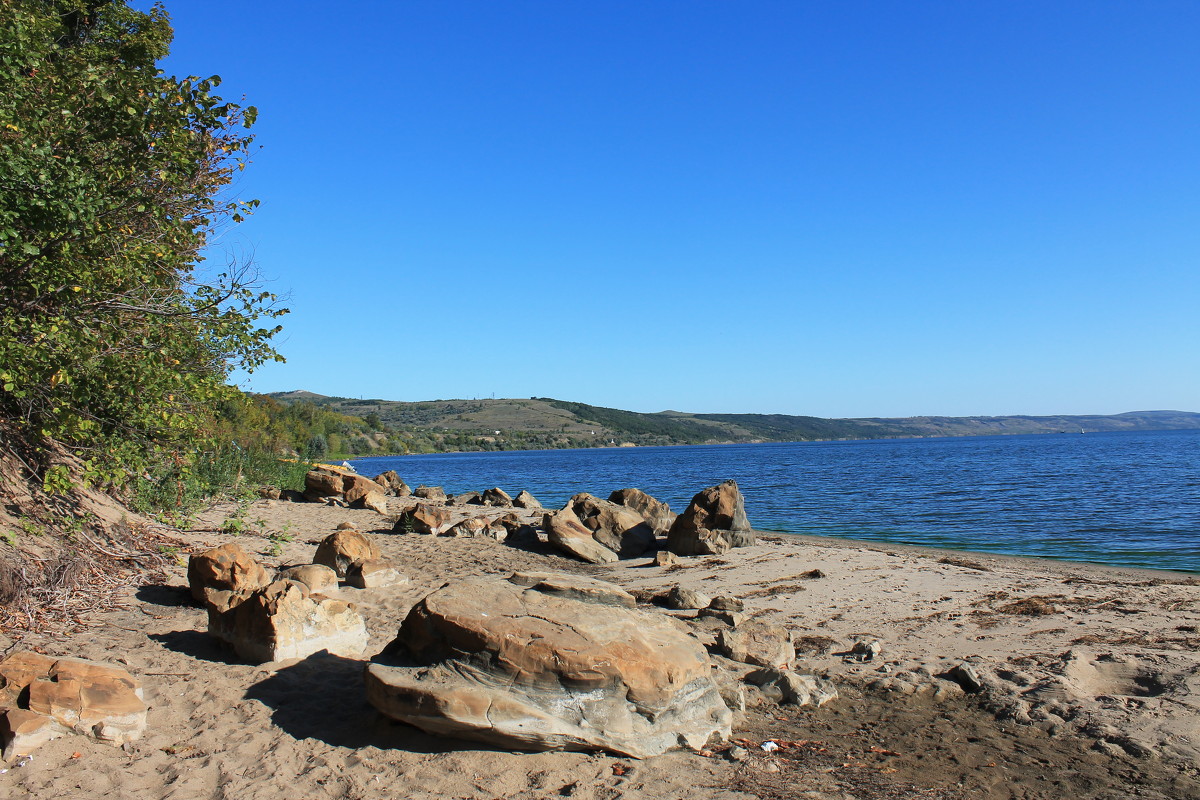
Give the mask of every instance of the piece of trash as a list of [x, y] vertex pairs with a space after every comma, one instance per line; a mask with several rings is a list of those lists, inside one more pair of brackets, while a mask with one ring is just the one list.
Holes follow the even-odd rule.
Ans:
[[612, 764], [612, 773], [617, 776], [622, 776], [628, 773], [631, 768], [627, 765], [619, 763]]
[[780, 746], [774, 741], [769, 740], [762, 743], [760, 747], [764, 752], [772, 752], [780, 749]]

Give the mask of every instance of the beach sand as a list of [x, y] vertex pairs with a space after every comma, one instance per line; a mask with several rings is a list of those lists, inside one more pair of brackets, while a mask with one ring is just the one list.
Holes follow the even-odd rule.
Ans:
[[[151, 712], [145, 737], [119, 750], [75, 735], [43, 745], [27, 762], [0, 775], [0, 796], [11, 798], [481, 798], [913, 798], [1200, 798], [1200, 586], [1188, 576], [803, 537], [763, 536], [758, 545], [719, 556], [684, 558], [677, 567], [656, 567], [646, 558], [593, 567], [555, 555], [542, 543], [520, 548], [489, 540], [391, 534], [389, 521], [372, 511], [260, 500], [246, 514], [254, 532], [235, 537], [215, 532], [230, 507], [215, 507], [195, 529], [177, 536], [190, 553], [235, 539], [269, 566], [310, 562], [318, 542], [344, 520], [375, 534], [385, 557], [399, 564], [412, 582], [396, 589], [341, 590], [362, 611], [372, 638], [362, 661], [322, 655], [300, 661], [248, 666], [206, 634], [206, 613], [189, 600], [183, 559], [164, 583], [132, 587], [120, 609], [91, 615], [73, 635], [30, 634], [16, 644], [54, 654], [121, 664], [142, 681]], [[745, 762], [727, 759], [724, 744], [707, 755], [681, 751], [642, 761], [589, 753], [515, 753], [432, 736], [382, 717], [364, 701], [362, 663], [391, 640], [412, 603], [448, 581], [475, 575], [506, 575], [518, 569], [559, 570], [603, 578], [648, 595], [678, 584], [709, 594], [742, 596], [750, 616], [791, 627], [799, 643], [798, 669], [829, 676], [841, 696], [818, 709], [768, 705], [750, 710], [734, 734], [751, 754]], [[967, 665], [982, 685], [969, 693], [943, 677], [957, 665]], [[878, 640], [880, 654], [865, 664], [845, 655], [858, 640]], [[284, 531], [294, 538], [277, 555], [261, 532]], [[694, 623], [697, 637], [712, 638], [716, 621]], [[768, 739], [785, 745], [771, 754], [759, 748]], [[390, 499], [393, 514], [412, 501]], [[469, 506], [456, 514], [497, 512]]]

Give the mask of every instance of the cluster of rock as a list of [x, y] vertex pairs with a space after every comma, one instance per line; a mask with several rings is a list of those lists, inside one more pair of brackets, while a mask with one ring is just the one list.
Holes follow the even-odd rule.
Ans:
[[549, 542], [564, 552], [589, 563], [608, 563], [621, 559], [636, 558], [658, 549], [658, 537], [666, 534], [666, 552], [683, 556], [724, 553], [731, 548], [754, 545], [755, 537], [745, 513], [743, 498], [735, 482], [731, 480], [697, 493], [683, 514], [675, 515], [666, 504], [637, 489], [631, 488], [614, 491], [606, 501], [585, 493], [573, 496], [561, 510], [546, 513], [542, 524]]
[[117, 667], [81, 659], [52, 657], [24, 651], [12, 654], [0, 662], [0, 741], [5, 759], [27, 754], [34, 748], [51, 740], [74, 733], [84, 735], [112, 745], [121, 745], [139, 738], [145, 729], [147, 709], [140, 684], [126, 671]]
[[337, 592], [340, 580], [363, 589], [405, 583], [408, 579], [381, 557], [378, 548], [367, 535], [346, 528], [328, 536], [318, 547], [313, 564], [282, 568], [274, 577], [236, 543], [228, 543], [190, 558], [187, 574], [192, 595], [207, 607], [210, 634], [230, 645], [239, 656], [257, 664], [303, 657], [322, 651], [349, 657], [360, 657], [369, 639], [364, 621], [352, 604], [329, 595]]
[[637, 610], [635, 598], [615, 585], [576, 576], [544, 573], [517, 573], [508, 579], [484, 578], [464, 581], [433, 592], [410, 610], [396, 638], [366, 670], [367, 698], [384, 714], [435, 734], [467, 738], [518, 749], [600, 749], [635, 757], [648, 757], [682, 745], [698, 750], [713, 736], [728, 738], [733, 718], [714, 681], [707, 650], [669, 616]]

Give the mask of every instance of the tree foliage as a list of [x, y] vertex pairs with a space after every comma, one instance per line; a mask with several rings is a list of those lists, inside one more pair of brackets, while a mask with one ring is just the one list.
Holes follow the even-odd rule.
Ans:
[[226, 102], [214, 93], [220, 78], [171, 78], [155, 65], [167, 54], [173, 31], [161, 5], [143, 14], [119, 0], [0, 0], [0, 412], [32, 438], [53, 438], [79, 451], [95, 475], [114, 483], [167, 450], [186, 451], [202, 433], [211, 433], [212, 409], [241, 395], [226, 382], [232, 368], [252, 369], [279, 356], [271, 346], [272, 318], [284, 313], [244, 263], [210, 268], [204, 258], [215, 249], [216, 237], [258, 205], [230, 195], [231, 183], [247, 162], [256, 109]]

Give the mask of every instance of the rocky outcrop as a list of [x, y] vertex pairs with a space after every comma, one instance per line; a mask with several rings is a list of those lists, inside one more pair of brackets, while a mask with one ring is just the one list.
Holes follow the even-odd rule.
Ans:
[[744, 501], [736, 482], [729, 480], [717, 486], [706, 489], [696, 494], [688, 507], [675, 521], [668, 532], [667, 548], [679, 555], [704, 555], [725, 553], [732, 547], [750, 546], [754, 544], [755, 537], [744, 511]]
[[191, 594], [194, 599], [218, 607], [222, 612], [235, 605], [252, 592], [268, 585], [272, 581], [266, 570], [239, 545], [231, 542], [190, 557], [188, 567], [188, 581]]
[[525, 490], [521, 490], [513, 499], [512, 503], [514, 507], [531, 510], [538, 510], [542, 509], [542, 505], [532, 494]]
[[354, 658], [360, 657], [368, 639], [365, 623], [352, 605], [342, 601], [313, 595], [303, 583], [282, 579], [252, 594], [245, 601], [223, 614], [209, 607], [209, 632], [232, 646], [239, 656], [253, 663], [262, 663], [305, 657], [324, 650], [332, 654]]
[[600, 750], [643, 759], [680, 746], [700, 749], [712, 736], [729, 737], [731, 716], [713, 681], [706, 649], [665, 616], [627, 608], [618, 587], [606, 590], [594, 581], [579, 581], [573, 576], [524, 575], [510, 580], [487, 578], [464, 581], [435, 591], [413, 607], [396, 638], [366, 671], [367, 699], [384, 714], [434, 734], [479, 740], [502, 748]]
[[415, 533], [431, 535], [438, 535], [450, 524], [451, 513], [443, 507], [436, 506], [429, 503], [423, 503], [403, 512], [393, 527], [394, 532], [401, 533]]
[[121, 745], [139, 738], [145, 729], [147, 709], [139, 682], [123, 669], [82, 659], [56, 658], [31, 652], [17, 652], [0, 661], [0, 738], [5, 759], [28, 752], [43, 743], [70, 733], [82, 734], [112, 745]]
[[546, 532], [548, 542], [564, 552], [588, 563], [598, 564], [616, 562], [619, 558], [617, 553], [601, 544], [593, 538], [591, 531], [583, 525], [573, 511], [568, 508], [545, 514], [543, 518], [543, 527]]
[[367, 535], [351, 529], [337, 531], [326, 537], [318, 546], [313, 563], [323, 565], [333, 570], [339, 578], [345, 578], [348, 569], [354, 562], [380, 558], [381, 554], [378, 547]]
[[627, 507], [641, 515], [646, 522], [653, 528], [655, 535], [666, 535], [677, 516], [667, 504], [658, 500], [638, 488], [627, 488], [612, 492], [608, 501]]
[[616, 503], [599, 499], [587, 493], [581, 493], [572, 497], [565, 506], [576, 515], [582, 525], [589, 530], [596, 541], [618, 554], [619, 558], [636, 558], [655, 546], [655, 536], [652, 528], [639, 513]]

